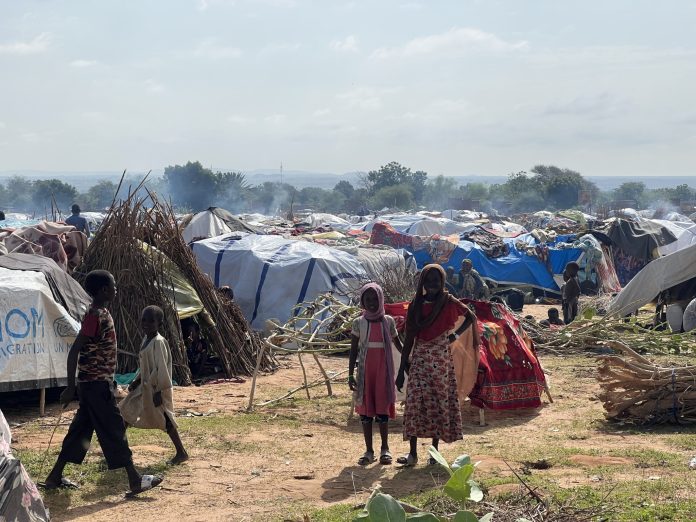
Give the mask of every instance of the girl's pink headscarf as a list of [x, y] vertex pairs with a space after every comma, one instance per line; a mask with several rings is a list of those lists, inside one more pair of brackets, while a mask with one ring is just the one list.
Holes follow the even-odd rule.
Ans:
[[[377, 321], [383, 318], [385, 314], [383, 290], [382, 290], [381, 286], [376, 283], [368, 283], [363, 286], [360, 291], [360, 304], [363, 309], [363, 317], [370, 321]], [[364, 308], [363, 299], [365, 293], [371, 289], [376, 293], [378, 300], [378, 310], [375, 312], [369, 312]]]
[[[368, 283], [363, 286], [360, 291], [360, 304], [363, 309], [362, 317], [371, 322], [381, 322], [383, 335], [386, 365], [387, 391], [389, 402], [395, 402], [396, 398], [396, 394], [394, 382], [394, 364], [392, 354], [392, 342], [391, 333], [388, 322], [385, 316], [384, 299], [383, 291], [380, 285], [376, 283]], [[363, 303], [363, 296], [367, 290], [372, 290], [376, 293], [378, 300], [378, 310], [374, 312], [370, 312], [365, 309]], [[358, 388], [359, 397], [362, 397], [363, 390], [361, 388], [364, 383], [360, 383]]]

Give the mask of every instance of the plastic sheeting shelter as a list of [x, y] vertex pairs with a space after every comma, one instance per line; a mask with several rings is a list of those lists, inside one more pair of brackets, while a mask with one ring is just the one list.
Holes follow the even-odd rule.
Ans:
[[44, 274], [38, 272], [8, 269], [0, 267], [0, 391], [7, 391], [61, 386], [67, 384], [67, 357], [69, 349], [76, 337], [81, 324], [72, 317], [64, 307], [56, 302]]
[[[562, 274], [567, 263], [574, 261], [578, 263], [584, 252], [578, 248], [558, 249], [549, 248], [548, 263], [543, 263], [538, 257], [529, 255], [518, 250], [515, 246], [515, 241], [524, 241], [533, 245], [535, 241], [531, 234], [526, 234], [513, 239], [502, 239], [509, 246], [509, 254], [498, 258], [489, 258], [478, 244], [463, 239], [454, 249], [446, 262], [439, 263], [444, 267], [452, 267], [458, 272], [464, 259], [471, 259], [473, 266], [481, 276], [500, 285], [524, 285], [558, 293], [560, 289], [554, 277]], [[413, 253], [420, 268], [433, 261], [430, 251], [426, 250], [418, 250]]]
[[372, 220], [365, 224], [359, 226], [360, 229], [370, 233], [375, 222], [384, 222], [389, 223], [396, 231], [412, 235], [420, 236], [445, 235], [470, 231], [476, 228], [476, 225], [471, 223], [462, 223], [444, 218], [433, 218], [428, 216], [403, 214], [403, 215], [395, 214], [397, 215], [385, 215]]
[[193, 244], [193, 251], [199, 266], [203, 272], [209, 275], [217, 287], [227, 285], [233, 289], [235, 299], [252, 327], [259, 330], [264, 328], [266, 320], [273, 318], [285, 323], [290, 317], [296, 304], [314, 299], [319, 295], [327, 292], [350, 293], [367, 278], [367, 274], [356, 257], [348, 253], [322, 245], [304, 241], [290, 240], [274, 235], [263, 236], [240, 233], [203, 240]]
[[609, 304], [608, 312], [626, 315], [634, 312], [657, 297], [659, 293], [674, 286], [696, 277], [696, 244], [695, 244], [666, 256], [653, 260], [638, 273]]

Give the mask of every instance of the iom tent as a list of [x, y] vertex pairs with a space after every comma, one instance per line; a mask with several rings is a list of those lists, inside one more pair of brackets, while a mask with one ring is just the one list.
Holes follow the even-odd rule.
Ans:
[[298, 240], [291, 240], [272, 235], [263, 236], [251, 234], [236, 233], [231, 235], [212, 238], [193, 243], [193, 252], [202, 271], [210, 276], [216, 286], [230, 286], [233, 290], [235, 300], [254, 329], [263, 329], [267, 320], [273, 318], [285, 322], [291, 315], [296, 304], [314, 299], [322, 293], [333, 292], [348, 294], [357, 288], [368, 276], [356, 257], [348, 253], [319, 244]]
[[[12, 254], [0, 257], [0, 391], [7, 391], [61, 386], [67, 384], [67, 354], [80, 328], [78, 318], [83, 315], [90, 300], [78, 283], [61, 271], [52, 259], [24, 254]], [[34, 271], [43, 267], [43, 271]]]

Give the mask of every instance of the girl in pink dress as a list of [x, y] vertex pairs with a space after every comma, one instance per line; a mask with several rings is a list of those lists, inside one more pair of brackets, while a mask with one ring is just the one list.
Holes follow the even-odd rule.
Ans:
[[[369, 283], [360, 290], [360, 302], [364, 313], [353, 322], [349, 366], [349, 387], [354, 393], [355, 411], [361, 418], [366, 447], [365, 453], [358, 461], [358, 465], [366, 465], [375, 461], [375, 454], [372, 440], [373, 432], [372, 428], [373, 420], [379, 425], [381, 438], [381, 448], [379, 460], [381, 464], [392, 464], [392, 458], [388, 444], [388, 420], [395, 417], [396, 392], [394, 382], [395, 373], [392, 352], [392, 341], [398, 351], [401, 352], [401, 343], [398, 336], [394, 319], [385, 313], [383, 291], [377, 283]], [[358, 368], [357, 381], [354, 375], [356, 363]]]

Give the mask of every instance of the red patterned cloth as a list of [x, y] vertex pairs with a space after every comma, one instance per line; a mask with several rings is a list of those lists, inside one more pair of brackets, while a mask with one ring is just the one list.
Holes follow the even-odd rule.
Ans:
[[478, 381], [469, 396], [473, 405], [498, 410], [539, 407], [542, 403], [540, 398], [545, 388], [545, 376], [533, 348], [532, 342], [524, 331], [515, 317], [504, 304], [464, 300], [475, 311], [478, 321], [481, 343]]
[[456, 376], [446, 331], [441, 335], [429, 341], [416, 340], [412, 353], [406, 393], [406, 402], [404, 414], [404, 441], [411, 437], [426, 438], [436, 437], [447, 443], [463, 438], [460, 405], [458, 398]]
[[377, 222], [373, 224], [372, 232], [370, 238], [370, 244], [383, 245], [387, 245], [397, 249], [400, 248], [413, 247], [413, 240], [414, 236], [396, 231], [390, 224], [383, 222]]

